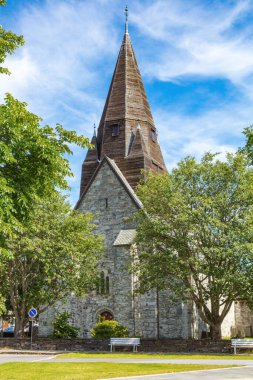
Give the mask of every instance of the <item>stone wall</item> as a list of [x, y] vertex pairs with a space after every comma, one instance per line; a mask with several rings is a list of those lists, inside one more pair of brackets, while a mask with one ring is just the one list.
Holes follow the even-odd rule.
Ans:
[[[231, 352], [231, 342], [228, 340], [215, 342], [208, 340], [185, 340], [163, 339], [159, 340], [149, 339], [141, 339], [141, 345], [138, 349], [139, 352], [170, 352], [175, 353], [179, 352], [206, 353], [227, 353]], [[53, 339], [38, 338], [32, 345], [33, 350], [64, 351], [94, 352], [109, 351], [109, 341], [103, 341], [91, 339], [66, 339], [62, 340], [58, 339], [52, 340]], [[13, 338], [2, 338], [0, 341], [0, 348], [23, 349], [30, 349], [30, 340], [28, 339], [17, 340]], [[118, 347], [116, 351], [131, 351], [131, 348], [123, 347], [125, 348]]]
[[235, 304], [235, 324], [232, 328], [231, 334], [232, 336], [245, 337], [245, 336], [252, 337], [253, 335], [253, 314], [252, 310], [250, 310], [246, 302], [244, 301], [236, 301]]
[[80, 329], [80, 337], [89, 339], [91, 330], [97, 321], [99, 314], [105, 310], [110, 312], [116, 320], [127, 326], [131, 334], [133, 334], [133, 300], [132, 277], [128, 270], [130, 255], [130, 247], [114, 247], [113, 244], [121, 229], [130, 229], [134, 227], [133, 223], [128, 218], [136, 212], [138, 208], [134, 201], [110, 166], [105, 160], [95, 178], [80, 204], [78, 209], [82, 212], [92, 212], [95, 216], [94, 222], [97, 226], [96, 232], [105, 236], [105, 251], [102, 259], [100, 265], [101, 270], [109, 277], [110, 287], [109, 294], [101, 294], [95, 291], [89, 293], [85, 299], [82, 299], [71, 296], [66, 300], [65, 304], [58, 303], [56, 306], [40, 316], [41, 324], [39, 331], [39, 336], [46, 336], [52, 333], [52, 322], [56, 311], [68, 310], [72, 313], [71, 323]]

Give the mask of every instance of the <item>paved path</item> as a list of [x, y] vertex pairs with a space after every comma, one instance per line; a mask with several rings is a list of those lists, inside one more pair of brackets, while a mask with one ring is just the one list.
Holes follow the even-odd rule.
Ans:
[[[131, 377], [122, 378], [115, 378], [112, 380], [253, 380], [253, 367], [245, 367], [243, 368], [236, 368], [215, 370], [205, 371], [198, 371], [184, 372], [171, 374], [151, 375]], [[107, 378], [103, 380], [108, 380]]]
[[[49, 361], [60, 362], [91, 362], [126, 363], [144, 363], [149, 364], [147, 363], [168, 364], [197, 364], [220, 365], [240, 365], [253, 366], [253, 360], [233, 360], [217, 359], [219, 360], [211, 359], [155, 359], [151, 358], [143, 359], [137, 359], [128, 358], [130, 359], [119, 358], [65, 358], [67, 359], [55, 357]], [[253, 375], [251, 379], [253, 380]]]
[[1, 354], [0, 357], [0, 363], [15, 362], [32, 362], [47, 361], [54, 358], [56, 356], [48, 355], [37, 355], [15, 354]]

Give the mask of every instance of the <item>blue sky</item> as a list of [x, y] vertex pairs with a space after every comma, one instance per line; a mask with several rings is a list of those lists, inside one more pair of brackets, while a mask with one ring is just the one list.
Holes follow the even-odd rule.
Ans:
[[[226, 152], [232, 152], [244, 144], [243, 129], [253, 123], [253, 0], [129, 0], [129, 31], [153, 114], [166, 163], [169, 169], [187, 155], [193, 155], [199, 159], [205, 151], [220, 152], [223, 158]], [[94, 122], [98, 125], [124, 31], [124, 16], [125, 0], [9, 0], [6, 7], [0, 9], [0, 23], [6, 28], [24, 35], [26, 44], [7, 60], [6, 64], [12, 72], [11, 76], [0, 76], [0, 96], [2, 101], [5, 93], [10, 92], [20, 100], [27, 102], [30, 110], [43, 118], [43, 123], [53, 125], [58, 122], [68, 129], [73, 129], [91, 138]], [[78, 200], [81, 165], [86, 153], [74, 147], [74, 154], [70, 159], [74, 177], [70, 179], [72, 204]]]

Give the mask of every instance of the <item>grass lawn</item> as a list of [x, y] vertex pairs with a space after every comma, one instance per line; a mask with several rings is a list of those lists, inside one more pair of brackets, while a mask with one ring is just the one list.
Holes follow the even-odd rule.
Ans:
[[98, 359], [107, 358], [116, 358], [118, 359], [123, 358], [127, 359], [131, 358], [140, 359], [152, 359], [150, 358], [159, 359], [213, 359], [248, 360], [253, 360], [253, 355], [244, 355], [212, 354], [214, 355], [206, 354], [166, 354], [158, 353], [160, 354], [138, 353], [121, 353], [117, 352], [111, 353], [87, 353], [83, 352], [81, 353], [75, 352], [77, 353], [71, 353], [58, 355], [57, 358], [100, 358]]
[[141, 364], [119, 363], [48, 363], [38, 362], [40, 363], [8, 363], [0, 365], [0, 379], [5, 380], [87, 380], [137, 375], [176, 372], [221, 368], [228, 368], [228, 366], [200, 365], [185, 365], [163, 364]]

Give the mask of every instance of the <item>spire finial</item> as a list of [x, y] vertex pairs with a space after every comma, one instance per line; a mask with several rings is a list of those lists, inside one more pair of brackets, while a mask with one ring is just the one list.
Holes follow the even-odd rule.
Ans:
[[128, 8], [126, 4], [125, 13], [125, 33], [128, 33]]
[[96, 126], [94, 122], [94, 132], [93, 136], [96, 137]]

